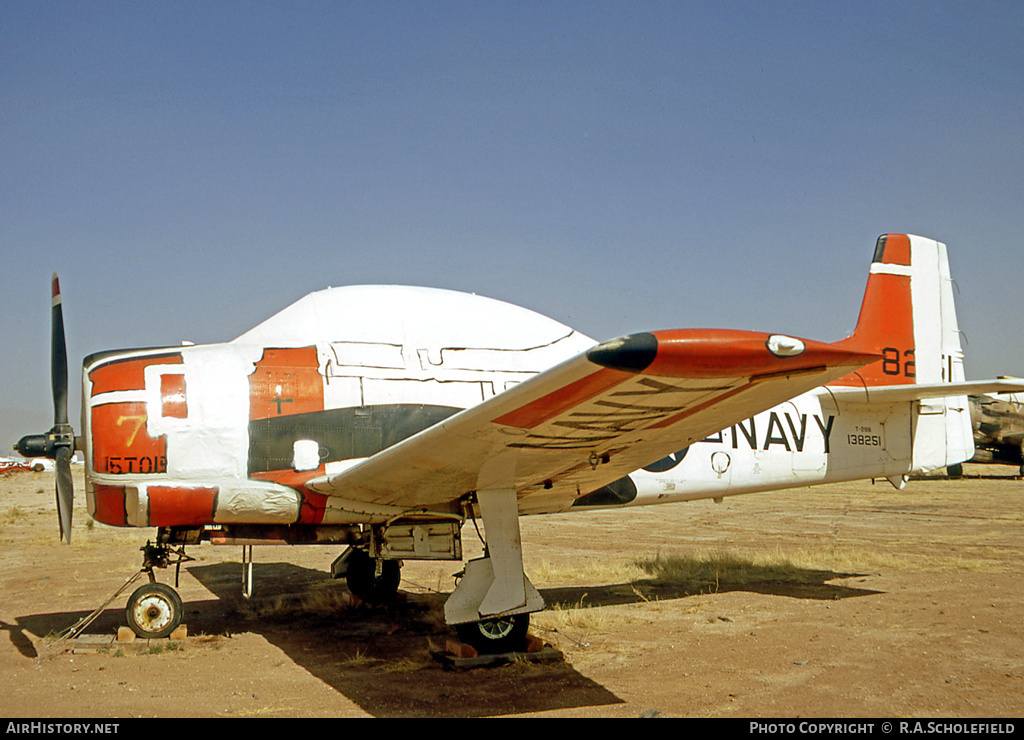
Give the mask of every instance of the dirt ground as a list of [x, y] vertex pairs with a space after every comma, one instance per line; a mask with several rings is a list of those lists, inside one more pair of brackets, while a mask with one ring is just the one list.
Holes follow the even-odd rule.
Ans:
[[[383, 609], [349, 604], [344, 583], [330, 579], [329, 566], [340, 550], [328, 547], [267, 547], [255, 549], [256, 592], [251, 600], [241, 598], [241, 549], [206, 545], [188, 551], [196, 560], [181, 567], [180, 584], [189, 636], [184, 640], [117, 643], [98, 651], [54, 637], [107, 600], [142, 565], [139, 549], [154, 532], [91, 526], [78, 494], [73, 545], [59, 545], [51, 473], [15, 473], [0, 478], [0, 645], [0, 718], [480, 716], [607, 717], [1019, 717], [1024, 715], [1024, 485], [1011, 468], [968, 466], [966, 480], [919, 479], [899, 493], [886, 483], [846, 484], [704, 502], [521, 520], [527, 571], [550, 607], [534, 617], [532, 632], [565, 655], [561, 661], [454, 670], [435, 657], [451, 635], [439, 615], [458, 563], [406, 563], [399, 603]], [[801, 564], [792, 577], [757, 577], [703, 587], [660, 585], [644, 574], [627, 576], [636, 558], [689, 554], [709, 559], [723, 552], [753, 561], [765, 555]], [[124, 623], [125, 593], [104, 610], [86, 632], [109, 637]], [[475, 535], [470, 524], [465, 531], [466, 554], [473, 554]], [[175, 582], [171, 571], [157, 571], [162, 582]]]

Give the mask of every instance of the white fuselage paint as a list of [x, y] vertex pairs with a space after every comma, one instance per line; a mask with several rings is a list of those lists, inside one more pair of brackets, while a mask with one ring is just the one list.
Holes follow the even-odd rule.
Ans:
[[885, 478], [911, 473], [909, 437], [912, 409], [910, 403], [872, 408], [870, 412], [847, 408], [839, 410], [827, 392], [817, 391], [805, 394], [690, 446], [680, 463], [665, 472], [638, 471], [630, 476], [638, 490], [633, 506], [709, 498], [875, 477]]

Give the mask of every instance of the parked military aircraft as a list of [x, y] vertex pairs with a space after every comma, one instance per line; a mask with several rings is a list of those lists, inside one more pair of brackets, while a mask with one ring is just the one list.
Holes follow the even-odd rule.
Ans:
[[[12, 458], [0, 457], [0, 473], [17, 472], [27, 472], [33, 470], [31, 461], [20, 458]], [[52, 462], [48, 461], [52, 465]]]
[[1015, 394], [987, 394], [970, 396], [972, 422], [974, 426], [974, 441], [976, 450], [971, 462], [1017, 465], [1021, 475], [1024, 476], [1024, 456], [1021, 451], [1024, 440], [1024, 398]]
[[[468, 562], [445, 606], [445, 617], [464, 639], [484, 650], [503, 650], [519, 641], [544, 601], [523, 572], [518, 516], [664, 503], [875, 477], [903, 486], [908, 475], [969, 459], [974, 454], [967, 394], [1024, 389], [1020, 381], [965, 382], [945, 245], [918, 236], [888, 235], [878, 239], [856, 330], [840, 342], [824, 343], [777, 334], [727, 330], [670, 330], [634, 334], [599, 343], [532, 311], [482, 297], [435, 289], [387, 286], [328, 289], [306, 297], [234, 340], [223, 344], [100, 352], [84, 359], [82, 429], [77, 438], [67, 419], [67, 373], [61, 302], [56, 274], [53, 281], [53, 382], [55, 425], [48, 434], [25, 437], [15, 446], [23, 455], [55, 458], [60, 532], [70, 542], [72, 498], [69, 458], [75, 448], [84, 451], [88, 512], [100, 523], [125, 527], [157, 527], [156, 544], [146, 549], [146, 563], [163, 567], [198, 542], [243, 545], [243, 561], [251, 565], [251, 544], [284, 542], [348, 546], [335, 565], [356, 595], [375, 602], [397, 592], [402, 559], [462, 560], [461, 527], [470, 518], [481, 519], [484, 527], [485, 556]], [[141, 636], [167, 635], [181, 620], [181, 599], [151, 576], [128, 600], [127, 620]]]
[[[51, 459], [39, 457], [29, 459], [23, 458], [12, 458], [0, 457], [0, 472], [28, 471], [37, 472], [51, 472], [55, 470], [55, 462]], [[77, 454], [72, 457], [71, 464], [81, 464], [81, 460], [77, 460]]]

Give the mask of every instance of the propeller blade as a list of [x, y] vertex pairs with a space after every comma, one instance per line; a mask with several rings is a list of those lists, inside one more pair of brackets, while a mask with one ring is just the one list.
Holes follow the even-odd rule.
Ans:
[[54, 271], [51, 284], [51, 379], [54, 409], [54, 427], [52, 431], [56, 434], [54, 454], [56, 481], [56, 496], [61, 538], [70, 545], [74, 491], [70, 462], [74, 446], [74, 434], [68, 422], [68, 367], [61, 297], [58, 276]]
[[53, 392], [53, 428], [45, 434], [31, 434], [19, 440], [13, 447], [27, 458], [48, 458], [53, 461], [56, 474], [57, 520], [60, 526], [60, 538], [71, 544], [71, 530], [72, 510], [75, 505], [75, 486], [71, 473], [71, 460], [75, 450], [75, 431], [68, 422], [68, 348], [63, 331], [63, 310], [60, 304], [60, 284], [54, 271], [50, 286], [50, 382]]
[[56, 496], [61, 538], [69, 544], [71, 543], [71, 536], [73, 501], [73, 484], [71, 468], [72, 450], [66, 446], [56, 448], [55, 462], [56, 482]]
[[68, 375], [66, 347], [61, 298], [58, 277], [54, 271], [51, 286], [52, 301], [51, 318], [51, 378], [54, 407], [54, 418], [55, 428], [68, 424], [67, 402], [68, 394]]
[[54, 413], [54, 425], [48, 433], [23, 436], [14, 447], [24, 457], [45, 457], [55, 460], [56, 484], [56, 499], [61, 537], [70, 545], [74, 490], [71, 468], [71, 460], [76, 447], [75, 432], [68, 422], [68, 376], [67, 355], [58, 274], [54, 272], [51, 285], [51, 377]]

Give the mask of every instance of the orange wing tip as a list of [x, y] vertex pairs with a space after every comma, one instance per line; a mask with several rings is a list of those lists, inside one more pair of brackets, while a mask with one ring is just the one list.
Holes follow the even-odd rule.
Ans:
[[822, 367], [858, 367], [877, 360], [879, 355], [851, 347], [800, 339], [786, 335], [728, 330], [674, 330], [630, 335], [606, 342], [590, 350], [587, 358], [600, 366], [622, 371], [669, 377], [738, 377]]

